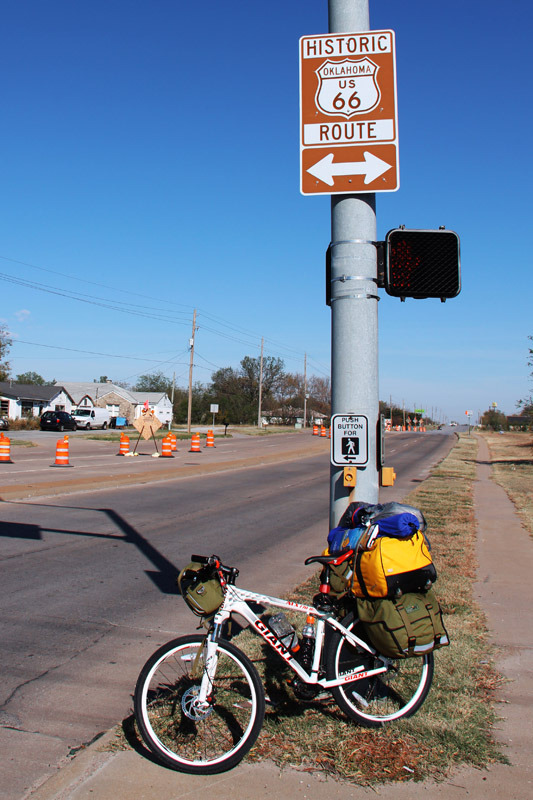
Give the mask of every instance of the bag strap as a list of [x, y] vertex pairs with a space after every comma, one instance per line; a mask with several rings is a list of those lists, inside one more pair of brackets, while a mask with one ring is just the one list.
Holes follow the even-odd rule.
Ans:
[[408, 649], [409, 653], [413, 652], [416, 645], [416, 635], [408, 613], [405, 608], [402, 600], [395, 600], [395, 604], [407, 634]]
[[354, 573], [357, 577], [359, 585], [366, 599], [370, 599], [370, 595], [367, 589], [362, 572], [361, 566], [361, 562], [362, 552], [357, 551], [355, 556], [354, 565]]
[[437, 611], [432, 603], [426, 603], [425, 606], [429, 614], [433, 630], [434, 639], [436, 643], [440, 643], [441, 638], [444, 636], [438, 632], [442, 627], [442, 620], [440, 616], [440, 609]]

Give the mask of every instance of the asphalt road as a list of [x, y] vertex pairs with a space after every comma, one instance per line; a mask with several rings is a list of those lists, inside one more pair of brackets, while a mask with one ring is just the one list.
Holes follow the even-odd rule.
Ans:
[[[217, 454], [224, 471], [202, 473], [187, 454], [177, 476], [143, 482], [144, 469], [132, 478], [134, 485], [71, 493], [59, 494], [37, 497], [38, 479], [28, 499], [0, 503], [0, 573], [2, 584], [0, 624], [2, 681], [0, 700], [0, 745], [3, 754], [0, 798], [23, 799], [30, 787], [51, 773], [68, 754], [128, 715], [136, 677], [147, 656], [162, 642], [195, 628], [196, 622], [176, 593], [175, 576], [193, 552], [216, 553], [241, 570], [241, 584], [276, 595], [311, 573], [303, 564], [304, 557], [323, 548], [327, 532], [329, 477], [329, 451], [326, 443], [310, 442], [307, 454], [299, 455], [303, 440], [298, 436], [228, 442]], [[399, 475], [396, 486], [383, 492], [382, 500], [401, 499], [451, 447], [453, 436], [441, 434], [391, 434], [387, 439], [388, 462]], [[27, 449], [27, 469], [46, 469], [30, 461], [36, 454]], [[162, 460], [151, 462], [156, 470]], [[297, 457], [288, 461], [292, 449]]]

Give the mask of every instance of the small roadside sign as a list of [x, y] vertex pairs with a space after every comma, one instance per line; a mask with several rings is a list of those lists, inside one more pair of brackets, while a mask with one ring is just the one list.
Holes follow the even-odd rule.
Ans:
[[331, 463], [335, 466], [365, 466], [368, 462], [368, 419], [365, 415], [345, 414], [336, 414], [331, 417], [331, 428], [332, 432], [331, 443]]
[[365, 193], [397, 190], [399, 186], [395, 43], [395, 36], [392, 30], [340, 33], [301, 37], [300, 42], [300, 108], [301, 190], [302, 194]]

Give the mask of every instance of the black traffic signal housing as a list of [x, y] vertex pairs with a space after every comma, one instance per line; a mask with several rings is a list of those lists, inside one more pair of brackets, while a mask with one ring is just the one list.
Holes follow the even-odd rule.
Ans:
[[460, 291], [460, 246], [459, 237], [455, 232], [443, 229], [435, 230], [420, 230], [397, 228], [388, 232], [385, 243], [385, 269], [384, 288], [389, 295], [403, 299], [407, 297], [419, 299], [430, 298], [440, 298], [443, 302], [448, 298], [456, 297]]

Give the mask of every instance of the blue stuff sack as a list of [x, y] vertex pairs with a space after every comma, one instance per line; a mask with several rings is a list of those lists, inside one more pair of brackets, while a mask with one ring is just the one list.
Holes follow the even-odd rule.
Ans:
[[331, 530], [328, 535], [328, 548], [330, 555], [338, 555], [350, 549], [356, 550], [361, 539], [367, 528], [362, 526], [360, 527], [345, 529], [347, 528], [337, 527]]
[[416, 533], [419, 528], [419, 522], [416, 516], [410, 513], [402, 513], [382, 518], [378, 516], [372, 520], [379, 525], [379, 536], [387, 536], [397, 538], [406, 538]]

